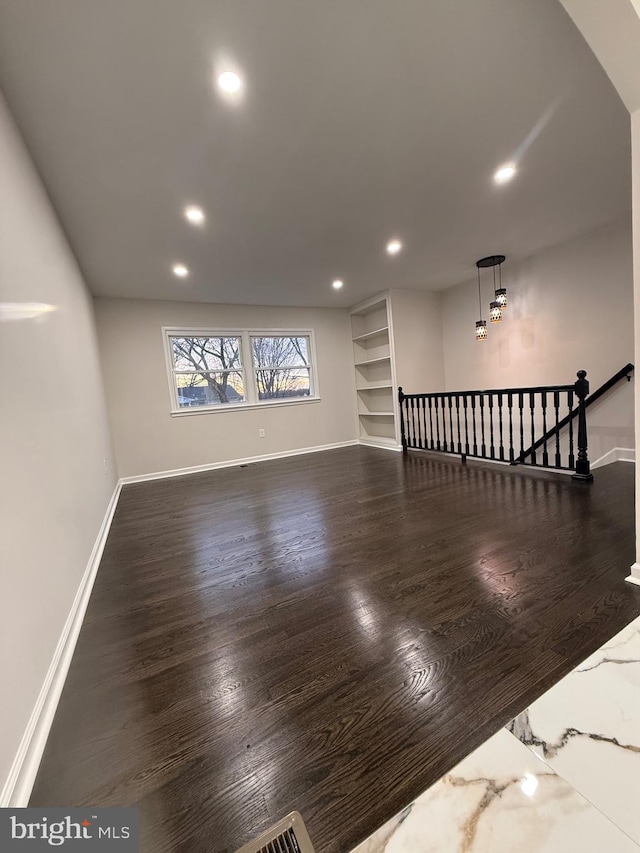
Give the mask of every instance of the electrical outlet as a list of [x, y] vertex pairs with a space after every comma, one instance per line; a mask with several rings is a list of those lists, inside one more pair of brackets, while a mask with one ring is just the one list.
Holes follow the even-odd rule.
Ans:
[[259, 429], [259, 437], [265, 437], [265, 429]]

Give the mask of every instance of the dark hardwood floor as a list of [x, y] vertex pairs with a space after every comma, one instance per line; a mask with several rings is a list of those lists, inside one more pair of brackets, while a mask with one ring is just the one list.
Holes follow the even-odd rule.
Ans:
[[230, 853], [293, 808], [302, 813], [318, 853], [344, 853], [393, 815], [640, 612], [640, 589], [622, 581], [634, 559], [633, 466], [621, 462], [599, 470], [591, 487], [572, 483], [568, 477], [417, 454], [407, 456], [364, 447], [349, 448], [124, 487], [30, 805], [135, 805], [140, 808], [143, 853]]

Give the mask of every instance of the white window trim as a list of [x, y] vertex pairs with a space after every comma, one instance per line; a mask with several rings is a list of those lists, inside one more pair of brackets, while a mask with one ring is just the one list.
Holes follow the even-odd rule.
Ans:
[[[162, 327], [163, 344], [170, 399], [170, 413], [172, 417], [179, 417], [219, 412], [282, 406], [299, 405], [320, 402], [320, 393], [314, 329], [278, 329], [270, 328], [260, 329], [177, 327]], [[174, 380], [173, 355], [170, 338], [175, 337], [237, 337], [241, 339], [241, 369], [244, 379], [246, 401], [220, 405], [188, 407], [179, 407], [177, 399], [177, 388]], [[310, 353], [309, 366], [312, 393], [307, 397], [288, 399], [259, 400], [251, 347], [251, 337], [257, 336], [267, 337], [272, 336], [308, 337]]]

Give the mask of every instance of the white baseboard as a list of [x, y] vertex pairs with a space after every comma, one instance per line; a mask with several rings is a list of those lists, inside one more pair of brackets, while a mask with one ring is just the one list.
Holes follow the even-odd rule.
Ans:
[[152, 473], [121, 478], [120, 483], [125, 484], [136, 483], [181, 476], [225, 468], [294, 456], [351, 446], [358, 444], [358, 439], [310, 447], [230, 460]]
[[635, 448], [623, 448], [615, 447], [607, 453], [602, 456], [590, 465], [591, 470], [619, 461], [635, 463]]
[[631, 565], [631, 574], [624, 579], [630, 583], [635, 584], [640, 586], [640, 563], [637, 562]]
[[360, 444], [360, 445], [378, 448], [395, 452], [402, 452], [402, 446], [394, 443], [377, 441], [374, 439], [359, 439], [356, 443]]
[[121, 490], [120, 480], [114, 489], [94, 546], [58, 643], [46, 676], [0, 796], [0, 808], [27, 806], [77, 641], [113, 517]]

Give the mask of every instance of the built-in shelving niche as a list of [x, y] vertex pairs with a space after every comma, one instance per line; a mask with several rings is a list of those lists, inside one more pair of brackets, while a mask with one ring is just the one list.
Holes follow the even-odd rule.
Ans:
[[398, 440], [397, 433], [393, 360], [390, 332], [390, 315], [387, 296], [385, 295], [360, 305], [351, 311], [352, 342], [357, 394], [357, 405], [359, 424], [359, 436], [361, 440], [376, 444], [397, 446]]

